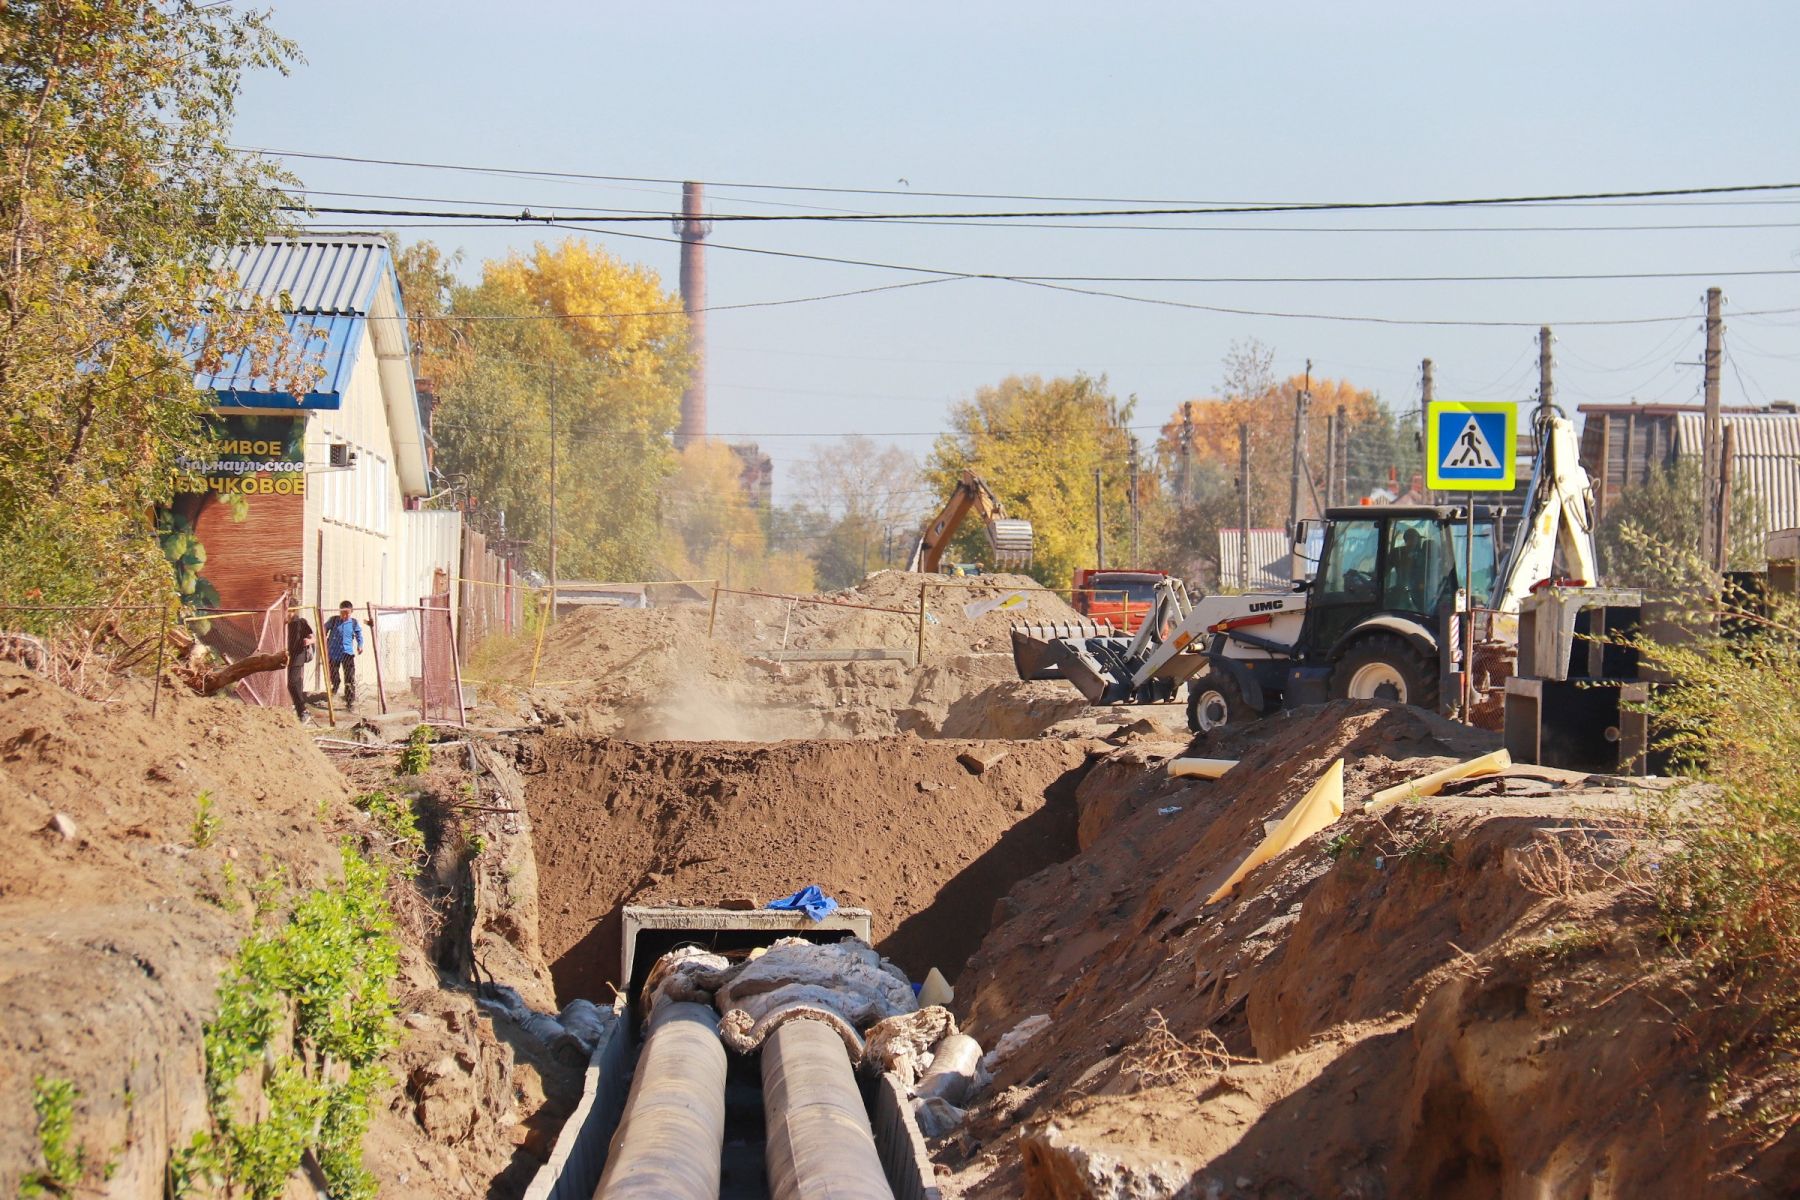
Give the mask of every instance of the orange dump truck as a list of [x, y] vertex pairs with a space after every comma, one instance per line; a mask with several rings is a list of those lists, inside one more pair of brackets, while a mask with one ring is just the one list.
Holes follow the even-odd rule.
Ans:
[[1078, 568], [1074, 574], [1072, 607], [1092, 621], [1109, 621], [1113, 627], [1129, 634], [1135, 634], [1154, 603], [1154, 586], [1166, 577], [1168, 572]]

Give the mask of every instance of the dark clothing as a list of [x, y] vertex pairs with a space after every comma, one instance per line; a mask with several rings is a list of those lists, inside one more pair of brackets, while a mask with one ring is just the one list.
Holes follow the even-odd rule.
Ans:
[[352, 657], [339, 658], [334, 655], [328, 659], [330, 685], [334, 690], [338, 688], [341, 676], [343, 698], [347, 707], [354, 706], [356, 699], [356, 659]]
[[286, 674], [287, 691], [295, 709], [297, 718], [304, 720], [307, 714], [304, 686], [304, 666], [313, 659], [312, 628], [304, 618], [296, 614], [290, 617], [287, 626], [287, 647], [289, 658]]

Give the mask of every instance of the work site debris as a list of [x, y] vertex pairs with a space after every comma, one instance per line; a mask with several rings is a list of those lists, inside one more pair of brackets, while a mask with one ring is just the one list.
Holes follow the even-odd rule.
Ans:
[[644, 987], [644, 1018], [647, 1023], [662, 1004], [676, 1002], [712, 1004], [717, 991], [735, 972], [738, 966], [723, 956], [695, 946], [681, 946], [664, 955], [653, 965]]
[[813, 921], [820, 921], [837, 909], [837, 901], [823, 892], [817, 885], [808, 885], [789, 895], [769, 902], [767, 908], [775, 910], [801, 911]]
[[571, 1000], [558, 1015], [554, 1016], [533, 1010], [514, 988], [502, 984], [483, 983], [476, 998], [477, 1004], [491, 1015], [507, 1020], [558, 1061], [570, 1067], [584, 1067], [616, 1016], [584, 999]]
[[912, 1013], [886, 1018], [868, 1029], [862, 1066], [871, 1073], [892, 1072], [909, 1093], [927, 1072], [933, 1061], [933, 1048], [946, 1038], [957, 1034], [957, 1024], [951, 1013], [943, 1007], [929, 1006]]
[[1051, 1018], [1046, 1014], [1034, 1014], [1023, 1019], [1000, 1038], [994, 1049], [980, 1059], [979, 1064], [981, 1078], [992, 1076], [1007, 1058], [1051, 1024]]
[[918, 995], [920, 1004], [926, 1006], [934, 1005], [947, 1006], [954, 1000], [954, 990], [937, 967], [933, 966], [927, 973], [919, 990]]
[[1338, 819], [1343, 813], [1344, 760], [1339, 758], [1252, 852], [1243, 860], [1222, 885], [1209, 896], [1206, 903], [1213, 904], [1231, 895], [1245, 877], [1255, 870]]
[[1239, 763], [1235, 759], [1188, 758], [1176, 758], [1170, 760], [1167, 765], [1168, 775], [1177, 778], [1198, 778], [1210, 780], [1219, 779]]
[[715, 993], [715, 1005], [724, 1016], [741, 1010], [755, 1023], [783, 1007], [798, 1003], [822, 1006], [836, 1013], [860, 1031], [889, 1016], [916, 1011], [919, 1006], [906, 976], [863, 941], [853, 938], [821, 946], [795, 937], [778, 940], [766, 953], [744, 964]]
[[984, 776], [1006, 758], [1008, 753], [1007, 749], [991, 746], [976, 746], [957, 754], [958, 761], [973, 774], [977, 776]]
[[1407, 798], [1424, 798], [1438, 794], [1446, 784], [1464, 779], [1497, 774], [1509, 768], [1512, 764], [1509, 751], [1502, 749], [1430, 773], [1414, 780], [1378, 791], [1368, 798], [1364, 811], [1374, 815]]

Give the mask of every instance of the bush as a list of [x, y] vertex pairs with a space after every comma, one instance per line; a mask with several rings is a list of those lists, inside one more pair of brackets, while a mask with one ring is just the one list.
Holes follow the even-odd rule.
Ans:
[[1671, 851], [1657, 865], [1655, 890], [1666, 939], [1720, 1002], [1726, 1025], [1722, 1047], [1737, 1115], [1776, 1137], [1800, 1118], [1800, 889], [1800, 632], [1800, 603], [1776, 601], [1766, 614], [1723, 609], [1715, 613], [1731, 636], [1708, 634], [1683, 647], [1641, 645], [1647, 661], [1676, 681], [1658, 688], [1652, 706], [1660, 746], [1669, 752], [1677, 770], [1709, 785], [1681, 793], [1656, 823]]

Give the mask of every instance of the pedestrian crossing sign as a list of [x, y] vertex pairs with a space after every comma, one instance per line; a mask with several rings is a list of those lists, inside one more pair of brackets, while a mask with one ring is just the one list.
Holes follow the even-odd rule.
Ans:
[[1517, 408], [1513, 402], [1433, 401], [1427, 409], [1426, 483], [1430, 489], [1444, 491], [1511, 491], [1516, 484]]

